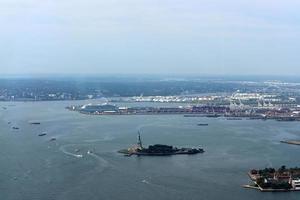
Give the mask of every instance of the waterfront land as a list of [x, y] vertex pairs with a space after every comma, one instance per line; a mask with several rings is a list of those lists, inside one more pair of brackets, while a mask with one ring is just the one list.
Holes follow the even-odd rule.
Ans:
[[300, 191], [300, 168], [296, 168], [298, 167], [287, 169], [284, 165], [277, 170], [273, 168], [267, 168], [260, 170], [254, 170], [256, 169], [251, 170], [248, 174], [251, 180], [252, 180], [254, 184], [255, 185], [251, 186], [246, 185], [245, 187], [248, 188], [253, 188], [258, 189], [263, 192], [271, 192], [292, 191]]
[[185, 117], [212, 117], [210, 118], [224, 117], [228, 120], [241, 120], [244, 118], [251, 120], [263, 120], [272, 119], [280, 122], [287, 121], [300, 121], [300, 108], [293, 108], [269, 107], [253, 107], [233, 108], [230, 106], [196, 105], [185, 106], [171, 107], [152, 107], [148, 106], [142, 107], [132, 107], [120, 106], [104, 103], [106, 104], [91, 104], [71, 106], [67, 106], [66, 108], [71, 111], [77, 111], [83, 114], [94, 115], [169, 115], [176, 114], [182, 115]]
[[137, 144], [133, 146], [126, 149], [119, 150], [118, 152], [123, 154], [127, 156], [135, 155], [140, 156], [161, 156], [180, 155], [191, 155], [200, 153], [204, 153], [204, 150], [201, 148], [185, 148], [187, 147], [179, 148], [168, 145], [164, 145], [160, 144], [151, 145], [147, 148], [142, 145], [142, 141], [141, 138], [140, 133], [138, 133], [138, 137]]

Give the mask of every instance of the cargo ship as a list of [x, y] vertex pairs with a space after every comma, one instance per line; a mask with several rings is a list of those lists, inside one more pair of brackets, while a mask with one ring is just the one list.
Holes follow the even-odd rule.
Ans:
[[127, 156], [135, 155], [142, 156], [167, 156], [172, 155], [187, 154], [191, 155], [192, 154], [204, 153], [204, 150], [201, 148], [179, 148], [168, 145], [158, 144], [153, 145], [149, 145], [148, 148], [143, 147], [141, 139], [140, 132], [138, 132], [138, 138], [137, 145], [134, 146], [127, 149], [120, 150], [117, 152], [125, 154]]

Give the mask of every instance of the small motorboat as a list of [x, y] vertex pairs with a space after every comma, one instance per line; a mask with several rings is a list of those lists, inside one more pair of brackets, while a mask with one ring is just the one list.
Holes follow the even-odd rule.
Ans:
[[38, 134], [38, 136], [44, 136], [48, 134], [45, 132]]
[[201, 123], [197, 124], [197, 126], [208, 126], [208, 124], [206, 123]]

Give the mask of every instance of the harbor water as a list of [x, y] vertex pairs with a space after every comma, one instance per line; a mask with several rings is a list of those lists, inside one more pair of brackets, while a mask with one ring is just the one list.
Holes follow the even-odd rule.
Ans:
[[[183, 115], [150, 115], [114, 116], [110, 115], [100, 116], [85, 115], [65, 109], [66, 106], [82, 104], [87, 102], [77, 101], [65, 102], [0, 102], [0, 199], [7, 200], [106, 200], [140, 199], [147, 200], [186, 200], [251, 200], [255, 199], [268, 200], [300, 200], [300, 192], [272, 193], [264, 193], [254, 190], [242, 188], [241, 185], [250, 183], [247, 173], [250, 169], [270, 167], [278, 168], [282, 165], [289, 167], [300, 167], [300, 146], [280, 143], [281, 140], [295, 140], [300, 139], [300, 122], [285, 122], [254, 120], [228, 120], [221, 118], [183, 117]], [[135, 145], [138, 130], [140, 130], [144, 145], [155, 144], [165, 144], [180, 147], [203, 147], [206, 153], [193, 155], [181, 155], [161, 157], [124, 156], [116, 151]], [[196, 126], [200, 123], [205, 123], [209, 126]], [[33, 124], [29, 122], [39, 122], [42, 124]], [[39, 136], [42, 132], [46, 135]]]

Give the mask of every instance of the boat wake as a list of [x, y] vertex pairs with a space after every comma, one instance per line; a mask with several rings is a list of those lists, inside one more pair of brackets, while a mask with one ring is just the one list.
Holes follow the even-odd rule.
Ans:
[[[86, 156], [90, 156], [97, 161], [97, 170], [100, 170], [100, 172], [104, 171], [106, 168], [110, 167], [110, 166], [109, 162], [99, 155], [98, 154], [93, 152], [94, 151], [89, 150], [85, 153], [79, 153], [80, 150], [79, 151], [78, 146], [85, 146], [89, 144], [66, 144], [68, 145], [64, 145], [60, 146], [59, 150], [63, 153], [69, 156], [71, 156], [77, 158], [82, 158]], [[68, 147], [74, 147], [78, 152], [78, 153], [74, 153], [67, 150]]]
[[82, 154], [78, 154], [72, 153], [66, 150], [65, 148], [68, 146], [73, 146], [71, 145], [64, 145], [60, 146], [59, 150], [65, 154], [70, 156], [78, 158], [82, 158], [84, 156]]
[[[160, 122], [156, 122], [152, 123], [142, 124], [135, 127], [136, 132], [137, 131], [141, 131], [142, 133], [142, 129], [149, 127], [164, 127], [169, 128], [169, 127], [173, 128], [176, 127], [181, 128], [184, 126], [182, 125], [173, 125], [175, 124], [170, 125], [169, 123], [165, 123], [161, 121]], [[186, 127], [189, 127], [189, 125], [186, 125]]]
[[102, 171], [110, 166], [108, 161], [104, 159], [104, 158], [100, 156], [95, 153], [91, 152], [88, 152], [87, 154], [94, 158], [94, 159], [98, 161], [99, 166], [103, 167], [101, 168], [102, 169], [98, 168]]
[[146, 184], [150, 184], [150, 182], [145, 179], [141, 181], [142, 183]]
[[158, 126], [158, 123], [156, 122], [152, 123], [150, 123], [138, 125], [135, 129], [137, 130], [135, 131], [143, 131], [141, 130], [147, 127], [149, 127]]
[[110, 141], [114, 139], [114, 137], [107, 135], [108, 136], [104, 136], [104, 138], [100, 139], [89, 139], [83, 141], [89, 143], [103, 142]]
[[156, 183], [153, 182], [148, 179], [148, 180], [146, 179], [144, 179], [140, 182], [148, 186], [149, 187], [159, 188], [160, 189], [164, 191], [171, 191], [175, 192], [173, 191], [177, 192], [177, 190], [167, 185]]

